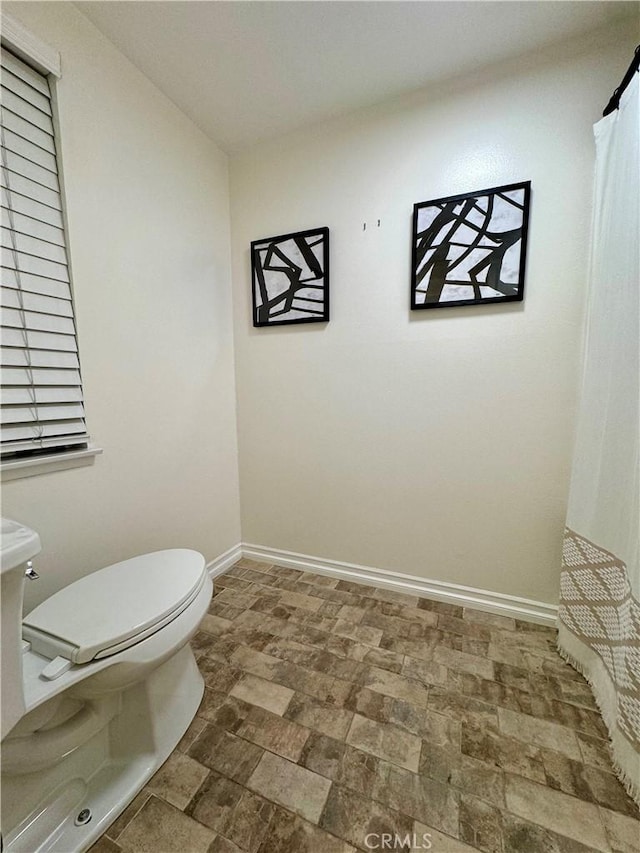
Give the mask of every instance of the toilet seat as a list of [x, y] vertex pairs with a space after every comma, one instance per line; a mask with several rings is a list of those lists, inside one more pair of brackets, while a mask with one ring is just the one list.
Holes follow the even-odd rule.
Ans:
[[84, 577], [64, 588], [37, 607], [23, 619], [23, 635], [34, 651], [48, 658], [63, 657], [75, 664], [81, 664], [113, 655], [134, 645], [159, 630], [182, 613], [197, 596], [208, 578], [203, 556], [197, 552], [185, 549], [173, 549], [143, 555], [109, 566]]

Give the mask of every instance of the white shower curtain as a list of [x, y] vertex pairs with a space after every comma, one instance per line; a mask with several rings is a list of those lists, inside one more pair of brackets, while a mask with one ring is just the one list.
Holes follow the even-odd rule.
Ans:
[[640, 76], [637, 72], [622, 96], [619, 108], [595, 124], [596, 164], [589, 301], [583, 382], [564, 547], [558, 641], [560, 652], [589, 679], [610, 734], [615, 767], [630, 794], [640, 803], [640, 559], [639, 554], [640, 494], [640, 298]]

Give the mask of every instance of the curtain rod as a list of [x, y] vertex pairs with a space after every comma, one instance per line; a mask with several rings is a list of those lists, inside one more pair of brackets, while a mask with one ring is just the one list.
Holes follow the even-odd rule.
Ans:
[[640, 45], [638, 45], [635, 50], [633, 59], [620, 85], [615, 90], [609, 102], [603, 112], [603, 117], [608, 115], [619, 107], [620, 99], [624, 91], [631, 81], [634, 75], [640, 68]]

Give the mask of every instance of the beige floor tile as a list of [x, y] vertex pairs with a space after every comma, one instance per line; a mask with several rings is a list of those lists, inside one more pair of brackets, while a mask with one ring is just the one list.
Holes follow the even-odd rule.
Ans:
[[[436, 629], [432, 624], [433, 616], [427, 613], [427, 619], [418, 618], [413, 619], [401, 618], [400, 614], [406, 614], [407, 609], [395, 604], [380, 602], [379, 609], [367, 609], [361, 624], [383, 632], [383, 639], [405, 639], [422, 640], [433, 633]], [[419, 610], [415, 610], [416, 615]]]
[[251, 674], [247, 674], [231, 689], [230, 695], [245, 702], [262, 707], [273, 713], [281, 715], [285, 712], [294, 694], [293, 690]]
[[439, 614], [437, 624], [439, 629], [458, 635], [464, 635], [487, 641], [491, 641], [493, 633], [505, 634], [510, 633], [501, 629], [496, 629], [460, 618]]
[[353, 686], [349, 696], [345, 703], [345, 707], [357, 713], [380, 722], [389, 722], [394, 701], [394, 698], [358, 685]]
[[332, 689], [335, 680], [333, 676], [307, 669], [283, 660], [275, 678], [278, 682], [294, 690], [323, 701], [327, 699]]
[[355, 848], [325, 831], [293, 814], [282, 809], [278, 809], [270, 824], [269, 829], [260, 849], [260, 853], [356, 853]]
[[237, 607], [244, 608], [249, 608], [254, 604], [258, 597], [230, 588], [225, 588], [216, 596], [217, 602], [224, 604], [230, 604]]
[[191, 802], [187, 810], [188, 815], [217, 832], [223, 832], [232, 821], [234, 811], [245, 789], [237, 783], [216, 773], [212, 772]]
[[[580, 774], [580, 780], [584, 779], [588, 786], [592, 799], [600, 806], [636, 819], [640, 819], [640, 809], [628, 794], [622, 784], [612, 772], [605, 772], [599, 769], [591, 767], [584, 767], [576, 762], [570, 762], [572, 766], [576, 767]], [[640, 770], [640, 760], [638, 764]]]
[[421, 707], [427, 708], [429, 692], [429, 688], [422, 683], [395, 673], [375, 667], [369, 667], [363, 679], [363, 685], [374, 691], [394, 698], [398, 698]]
[[346, 637], [329, 634], [325, 643], [326, 650], [337, 656], [361, 662], [372, 647], [359, 643]]
[[439, 614], [462, 618], [463, 614], [463, 607], [445, 602], [432, 599], [420, 598], [418, 602], [418, 608], [427, 610]]
[[586, 682], [548, 674], [543, 672], [532, 672], [526, 665], [522, 668], [526, 669], [531, 690], [548, 698], [553, 698], [592, 709], [596, 708], [592, 690]]
[[299, 759], [306, 741], [311, 733], [309, 729], [263, 709], [255, 706], [237, 730], [237, 735], [283, 757], [295, 762]]
[[308, 572], [303, 573], [304, 581], [312, 585], [327, 588], [335, 588], [339, 582], [339, 578], [328, 575], [314, 573]]
[[175, 807], [152, 796], [120, 835], [118, 843], [125, 853], [159, 853], [159, 851], [189, 851], [189, 853], [207, 853], [215, 837], [215, 832], [186, 815]]
[[305, 745], [298, 763], [310, 770], [329, 779], [335, 780], [338, 775], [340, 766], [346, 750], [346, 744], [342, 741], [336, 740], [328, 736], [312, 732]]
[[144, 787], [126, 808], [122, 812], [119, 816], [109, 827], [106, 832], [109, 837], [116, 840], [130, 822], [141, 809], [152, 794]]
[[351, 710], [348, 706], [354, 689], [358, 688], [351, 682], [338, 678], [334, 678], [325, 698], [325, 702], [330, 705], [337, 708], [343, 708]]
[[222, 835], [247, 853], [255, 853], [260, 846], [265, 835], [275, 807], [272, 803], [230, 780], [212, 773], [191, 804], [189, 812], [194, 818]]
[[183, 736], [176, 747], [176, 749], [182, 752], [186, 752], [191, 744], [192, 744], [205, 727], [208, 722], [200, 716], [196, 716]]
[[188, 755], [203, 765], [243, 784], [255, 768], [263, 753], [263, 749], [223, 729], [209, 725], [191, 746]]
[[336, 635], [346, 637], [363, 644], [375, 647], [379, 646], [383, 633], [382, 629], [366, 625], [356, 624], [350, 620], [340, 618], [336, 623], [333, 631]]
[[240, 646], [235, 650], [231, 656], [231, 661], [234, 666], [244, 671], [265, 679], [270, 679], [283, 662], [276, 658], [245, 646]]
[[219, 638], [217, 635], [200, 630], [198, 631], [191, 640], [191, 647], [197, 661], [206, 656], [209, 660], [214, 657], [220, 659], [218, 654], [216, 654], [216, 648]]
[[373, 794], [374, 798], [393, 809], [454, 836], [458, 835], [459, 807], [460, 792], [451, 786], [428, 777], [416, 774], [387, 762], [381, 761], [378, 767], [378, 777]]
[[531, 693], [468, 673], [449, 670], [450, 678], [450, 689], [455, 690], [467, 696], [479, 699], [495, 707], [497, 706], [527, 714], [533, 714]]
[[229, 587], [241, 590], [245, 590], [250, 586], [251, 582], [240, 577], [235, 577], [229, 570], [223, 575], [218, 576], [215, 580], [214, 585], [214, 598], [221, 590], [221, 589]]
[[487, 656], [491, 660], [504, 663], [515, 666], [526, 667], [527, 663], [525, 658], [521, 650], [516, 645], [504, 643], [501, 644], [490, 642], [488, 647]]
[[252, 610], [244, 610], [234, 618], [234, 627], [241, 629], [247, 629], [260, 630], [275, 636], [282, 636], [287, 628], [288, 624], [286, 620], [271, 616], [268, 614], [259, 612]]
[[237, 845], [220, 835], [217, 835], [207, 853], [245, 853]]
[[442, 688], [431, 688], [429, 692], [428, 710], [432, 710], [462, 722], [470, 722], [478, 725], [496, 728], [498, 724], [497, 710], [495, 706], [472, 696], [468, 696]]
[[233, 568], [241, 569], [244, 568], [267, 573], [271, 573], [274, 565], [262, 561], [258, 561], [245, 557], [243, 557], [235, 563]]
[[438, 645], [434, 651], [434, 660], [442, 664], [451, 669], [476, 675], [489, 680], [494, 679], [494, 673], [493, 662], [487, 658], [468, 654], [464, 652]]
[[436, 627], [438, 618], [437, 614], [427, 610], [399, 605], [395, 605], [394, 613], [402, 619], [421, 623], [434, 628]]
[[419, 768], [419, 774], [441, 782], [450, 783], [457, 774], [462, 757], [458, 749], [448, 746], [438, 746], [423, 740]]
[[361, 750], [417, 773], [419, 768], [420, 752], [422, 743], [419, 737], [397, 727], [379, 723], [359, 715], [355, 715], [346, 739], [347, 743]]
[[580, 760], [581, 756], [579, 745], [574, 732], [568, 728], [555, 723], [503, 708], [497, 709], [500, 731], [505, 735], [525, 743], [558, 751], [570, 758]]
[[[545, 769], [540, 748], [494, 731], [486, 727], [463, 724], [461, 736], [461, 749], [462, 753], [490, 766], [494, 766], [544, 784], [546, 780]], [[559, 753], [554, 753], [563, 758]]]
[[208, 769], [190, 757], [177, 752], [172, 755], [148, 782], [147, 788], [158, 796], [180, 809], [184, 809], [210, 772]]
[[252, 567], [266, 572], [269, 574], [284, 578], [297, 579], [303, 577], [307, 574], [300, 570], [275, 564], [270, 565], [260, 561], [252, 561], [256, 564]]
[[206, 614], [199, 626], [199, 630], [215, 635], [219, 635], [225, 632], [233, 625], [232, 621], [221, 617], [210, 614]]
[[87, 853], [119, 853], [123, 850], [117, 843], [106, 836], [103, 836], [93, 845], [89, 849]]
[[339, 785], [366, 797], [372, 798], [378, 775], [379, 759], [372, 755], [361, 751], [345, 743], [345, 751], [341, 761], [335, 781]]
[[367, 848], [365, 840], [371, 832], [375, 836], [369, 840], [382, 843], [381, 834], [386, 833], [391, 839], [396, 834], [402, 836], [411, 835], [413, 824], [412, 819], [379, 803], [360, 796], [354, 792], [334, 784], [331, 790], [320, 823], [321, 827], [362, 850], [373, 849]]
[[433, 685], [444, 686], [448, 684], [448, 671], [446, 666], [434, 660], [424, 661], [405, 656], [401, 674], [429, 686]]
[[325, 734], [336, 739], [344, 739], [353, 719], [353, 712], [349, 710], [330, 705], [301, 694], [296, 693], [287, 710], [285, 716], [289, 719], [308, 729]]
[[583, 762], [588, 766], [592, 766], [607, 772], [611, 772], [612, 763], [609, 742], [596, 737], [578, 732], [576, 735], [578, 741]]
[[393, 651], [380, 648], [369, 648], [362, 659], [364, 663], [370, 665], [397, 673], [401, 672], [405, 659], [404, 655]]
[[455, 746], [456, 750], [460, 748], [461, 730], [461, 723], [446, 716], [408, 703], [395, 698], [392, 702], [391, 710], [388, 720], [392, 724], [404, 729], [435, 745], [442, 746]]
[[494, 670], [494, 678], [496, 682], [524, 691], [529, 691], [533, 690], [538, 693], [538, 688], [532, 683], [531, 679], [540, 677], [533, 675], [524, 667], [519, 667], [501, 662], [493, 662]]
[[346, 621], [354, 625], [359, 624], [365, 613], [365, 609], [349, 605], [341, 605], [338, 614], [339, 620]]
[[[365, 664], [355, 660], [335, 655], [327, 650], [319, 653], [313, 668], [317, 671], [351, 683], [359, 683], [366, 669]], [[369, 649], [373, 653], [382, 651], [378, 649]]]
[[233, 696], [217, 692], [206, 688], [202, 702], [198, 710], [199, 716], [205, 726], [208, 722], [230, 731], [235, 731], [251, 710], [255, 706]]
[[217, 582], [216, 594], [192, 643], [207, 689], [197, 715], [171, 758], [144, 789], [95, 845], [91, 853], [306, 853], [369, 853], [364, 840], [368, 832], [416, 836], [415, 851], [421, 833], [428, 834], [431, 853], [593, 853], [640, 853], [638, 812], [614, 776], [602, 722], [585, 679], [557, 655], [555, 631], [505, 617], [347, 582], [253, 561], [242, 561]]
[[384, 588], [376, 588], [373, 597], [378, 600], [385, 601], [402, 605], [413, 608], [417, 608], [419, 599], [418, 596], [408, 593], [402, 593], [392, 590]]
[[489, 766], [482, 762], [461, 753], [458, 760], [453, 759], [450, 771], [450, 780], [453, 785], [465, 792], [479, 797], [500, 808], [505, 808], [505, 774], [501, 769]]
[[247, 787], [268, 799], [281, 805], [313, 823], [317, 823], [324, 807], [331, 784], [329, 780], [305, 768], [266, 751], [247, 783]]
[[292, 591], [284, 591], [281, 596], [280, 600], [282, 604], [313, 612], [318, 611], [324, 602], [324, 599], [311, 595], [304, 594]]
[[241, 669], [226, 665], [218, 660], [209, 659], [205, 656], [198, 659], [198, 666], [203, 677], [207, 687], [213, 690], [224, 693], [228, 693], [242, 675]]
[[598, 851], [609, 851], [609, 847], [598, 807], [518, 776], [507, 774], [505, 792], [507, 809], [514, 814], [591, 847]]
[[416, 853], [420, 850], [430, 850], [434, 853], [477, 853], [477, 848], [472, 847], [457, 839], [447, 835], [428, 825], [415, 821], [413, 830], [416, 840]]
[[617, 813], [605, 808], [600, 808], [600, 815], [604, 825], [606, 833], [612, 849], [616, 853], [637, 853], [640, 848], [640, 821]]
[[435, 628], [430, 630], [426, 635], [417, 639], [385, 635], [381, 641], [381, 647], [407, 656], [417, 660], [432, 661], [434, 658], [434, 651], [437, 646], [444, 642], [445, 634]]
[[318, 658], [322, 653], [314, 646], [296, 642], [292, 640], [280, 637], [271, 637], [262, 650], [266, 654], [311, 668]]
[[503, 812], [503, 853], [594, 853], [594, 848], [526, 820], [508, 812]]
[[484, 625], [499, 628], [506, 630], [515, 630], [515, 619], [507, 616], [486, 612], [471, 608], [465, 607], [463, 610], [463, 619]]
[[478, 797], [464, 793], [461, 797], [459, 809], [459, 835], [461, 840], [486, 853], [502, 853], [503, 841], [503, 815], [501, 810], [494, 805]]

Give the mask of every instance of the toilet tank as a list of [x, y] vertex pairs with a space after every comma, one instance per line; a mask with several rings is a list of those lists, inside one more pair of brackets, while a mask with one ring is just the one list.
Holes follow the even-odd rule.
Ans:
[[5, 737], [25, 712], [22, 664], [22, 614], [26, 563], [41, 551], [40, 539], [37, 533], [19, 522], [5, 518], [1, 518], [0, 543], [1, 670], [2, 680], [1, 703], [1, 739]]

